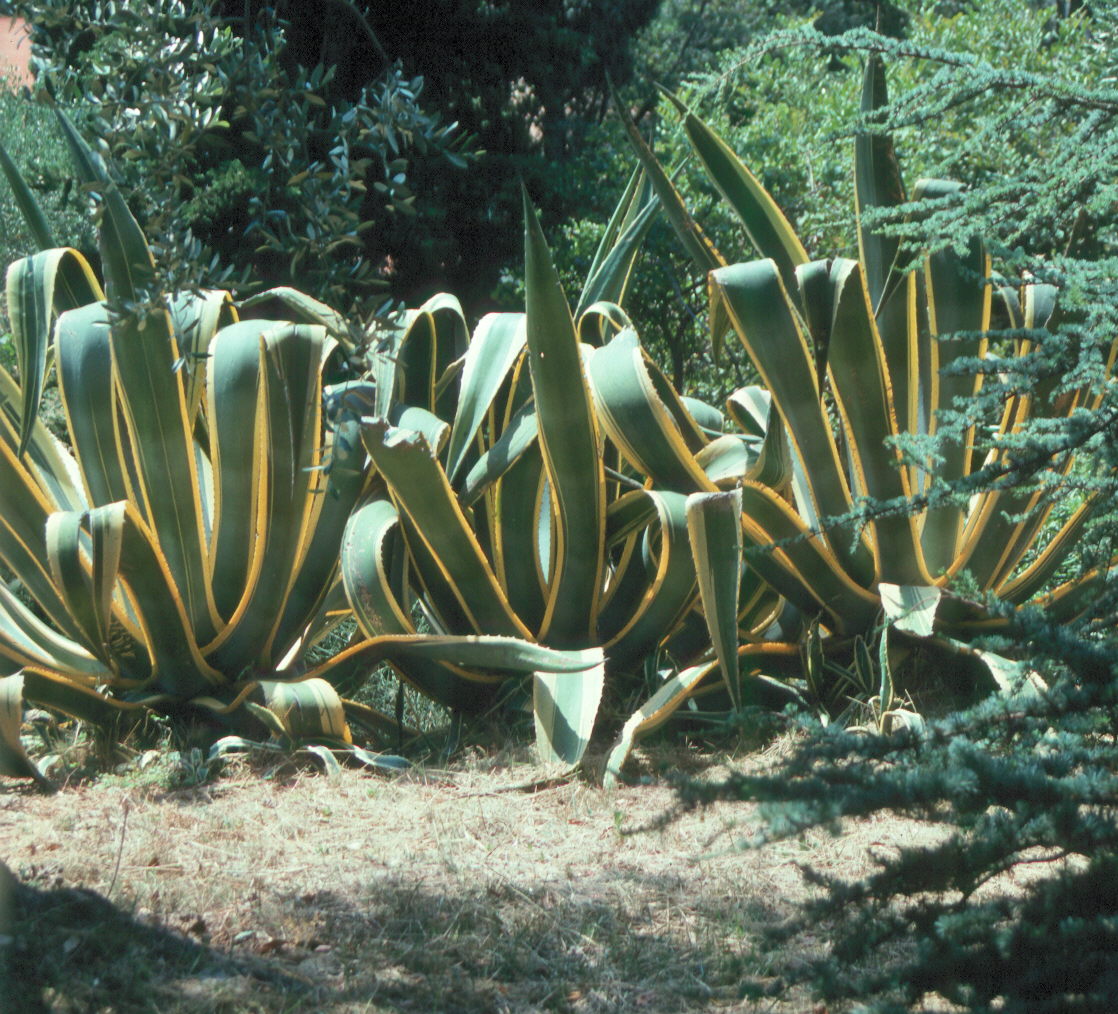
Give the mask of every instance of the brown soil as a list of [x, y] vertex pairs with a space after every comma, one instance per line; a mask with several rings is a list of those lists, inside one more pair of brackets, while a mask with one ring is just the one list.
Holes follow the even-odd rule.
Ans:
[[160, 1014], [270, 1012], [361, 1014], [392, 1011], [501, 1012], [664, 1012], [706, 1010], [822, 1011], [807, 996], [744, 999], [743, 982], [778, 984], [757, 935], [805, 896], [798, 863], [853, 875], [865, 869], [866, 851], [928, 833], [898, 821], [863, 822], [840, 837], [824, 835], [743, 852], [732, 846], [756, 833], [756, 815], [740, 803], [684, 815], [661, 831], [640, 830], [674, 805], [669, 786], [651, 784], [608, 792], [577, 781], [522, 787], [538, 775], [531, 766], [485, 761], [444, 773], [390, 778], [348, 770], [340, 777], [235, 768], [203, 787], [170, 791], [125, 777], [105, 778], [46, 797], [14, 783], [0, 784], [0, 855], [11, 869], [6, 929], [0, 900], [0, 959], [8, 951], [8, 984], [0, 983], [4, 1012], [156, 1012]]

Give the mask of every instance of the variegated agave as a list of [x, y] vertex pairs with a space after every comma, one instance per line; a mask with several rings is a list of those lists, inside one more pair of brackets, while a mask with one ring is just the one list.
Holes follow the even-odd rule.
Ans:
[[[962, 253], [949, 248], [924, 257], [915, 271], [900, 268], [918, 259], [897, 240], [869, 227], [866, 209], [898, 207], [907, 201], [892, 143], [888, 136], [863, 133], [855, 143], [855, 172], [860, 258], [812, 261], [776, 203], [722, 139], [681, 102], [673, 98], [694, 153], [763, 259], [729, 264], [687, 211], [670, 179], [634, 128], [630, 137], [679, 237], [710, 283], [712, 332], [717, 347], [728, 330], [736, 333], [771, 396], [776, 424], [788, 438], [793, 476], [786, 490], [747, 478], [740, 483], [742, 534], [751, 565], [803, 615], [804, 644], [752, 645], [763, 672], [767, 652], [778, 666], [799, 650], [811, 688], [833, 708], [842, 704], [841, 668], [827, 664], [827, 655], [868, 658], [864, 644], [882, 631], [895, 633], [880, 657], [898, 659], [912, 646], [960, 648], [958, 643], [1005, 624], [978, 604], [952, 596], [948, 589], [961, 573], [1011, 607], [1042, 604], [1056, 617], [1074, 614], [1085, 590], [1104, 575], [1093, 571], [1041, 598], [1097, 503], [1089, 495], [1054, 533], [1047, 524], [1052, 506], [1037, 490], [979, 485], [969, 503], [942, 500], [920, 508], [922, 494], [959, 483], [1004, 459], [1001, 437], [1016, 432], [1031, 418], [1063, 416], [1098, 404], [1100, 393], [1087, 388], [1060, 392], [1056, 379], [1007, 398], [1002, 414], [980, 438], [973, 423], [958, 439], [941, 440], [935, 457], [905, 457], [900, 446], [905, 435], [935, 436], [948, 410], [964, 407], [982, 385], [982, 371], [962, 368], [968, 359], [983, 359], [1011, 372], [1035, 353], [1036, 337], [1053, 325], [1057, 292], [1050, 284], [1010, 285], [992, 278], [989, 255], [977, 239]], [[862, 109], [870, 113], [886, 103], [884, 67], [878, 56], [869, 58], [864, 79]], [[943, 199], [960, 188], [951, 182], [917, 182], [912, 200]], [[990, 330], [993, 300], [1012, 331], [1004, 338]], [[993, 657], [974, 653], [997, 679], [1005, 668]], [[1073, 462], [1068, 454], [1050, 465], [1066, 475]]]
[[[729, 405], [740, 431], [726, 432], [723, 412], [679, 396], [642, 350], [634, 327], [620, 307], [633, 257], [654, 206], [637, 199], [635, 178], [609, 226], [573, 314], [564, 294], [534, 212], [526, 200], [526, 312], [484, 317], [464, 347], [465, 323], [442, 297], [406, 317], [378, 341], [367, 383], [347, 390], [365, 446], [388, 490], [388, 500], [373, 499], [352, 515], [342, 547], [342, 572], [350, 603], [367, 636], [414, 632], [413, 603], [432, 629], [443, 634], [503, 634], [558, 648], [604, 651], [605, 668], [581, 677], [536, 677], [533, 708], [544, 759], [572, 764], [582, 756], [594, 726], [604, 685], [620, 700], [639, 692], [646, 673], [656, 692], [627, 727], [616, 754], [623, 758], [635, 733], [653, 726], [700, 677], [718, 669], [708, 629], [715, 629], [729, 662], [737, 648], [739, 623], [750, 633], [769, 624], [778, 606], [777, 596], [735, 561], [724, 567], [724, 545], [708, 536], [724, 512], [724, 490], [746, 477], [778, 479], [785, 470], [781, 443], [763, 439], [769, 403], [758, 391], [739, 391]], [[455, 708], [474, 711], [492, 706], [498, 687], [415, 662], [397, 667], [421, 691]], [[711, 598], [717, 584], [723, 609], [707, 628], [699, 603]], [[738, 699], [737, 661], [726, 689]]]
[[[153, 255], [104, 167], [64, 117], [59, 117], [82, 179], [103, 198], [100, 244], [105, 288], [78, 251], [57, 247], [30, 193], [5, 156], [2, 166], [43, 250], [11, 266], [6, 289], [22, 383], [0, 370], [0, 557], [9, 580], [0, 589], [0, 773], [38, 776], [19, 745], [22, 707], [31, 702], [100, 724], [124, 712], [200, 710], [238, 727], [253, 717], [286, 742], [313, 740], [325, 760], [328, 748], [347, 750], [374, 764], [379, 758], [352, 745], [351, 720], [378, 727], [378, 715], [338, 695], [336, 685], [353, 685], [382, 660], [420, 663], [432, 672], [479, 673], [489, 680], [536, 671], [580, 673], [601, 661], [598, 652], [559, 652], [499, 637], [421, 638], [397, 631], [362, 642], [309, 672], [303, 655], [343, 606], [337, 554], [351, 510], [369, 494], [372, 473], [360, 441], [324, 424], [323, 383], [337, 364], [345, 327], [329, 309], [291, 290], [272, 293], [262, 302], [289, 309], [298, 320], [240, 320], [227, 292], [160, 295]], [[54, 437], [36, 416], [45, 375], [54, 364], [69, 434], [69, 447]]]

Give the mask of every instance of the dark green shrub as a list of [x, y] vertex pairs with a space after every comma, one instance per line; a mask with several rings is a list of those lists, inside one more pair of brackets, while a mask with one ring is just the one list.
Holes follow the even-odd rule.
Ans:
[[415, 215], [409, 177], [416, 160], [434, 160], [442, 173], [464, 167], [460, 136], [426, 111], [421, 101], [422, 82], [397, 65], [385, 65], [348, 100], [340, 100], [330, 88], [338, 67], [320, 62], [308, 69], [285, 57], [285, 25], [267, 10], [251, 25], [223, 20], [202, 0], [165, 0], [143, 5], [123, 5], [90, 0], [48, 0], [44, 3], [11, 5], [33, 19], [34, 64], [39, 82], [109, 154], [131, 207], [144, 223], [172, 285], [259, 287], [294, 285], [345, 311], [360, 310], [365, 316], [390, 290], [393, 272], [389, 234]]

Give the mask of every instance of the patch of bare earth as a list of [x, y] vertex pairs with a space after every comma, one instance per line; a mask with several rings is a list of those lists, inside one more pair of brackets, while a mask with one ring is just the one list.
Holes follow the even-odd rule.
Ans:
[[45, 797], [9, 784], [0, 788], [0, 853], [14, 876], [8, 885], [7, 928], [0, 910], [0, 955], [8, 955], [0, 1009], [9, 1014], [68, 1012], [190, 1014], [272, 1012], [371, 1014], [384, 1011], [565, 1012], [735, 1010], [812, 1011], [808, 997], [743, 998], [742, 981], [772, 976], [757, 932], [784, 917], [804, 894], [798, 863], [858, 875], [870, 846], [896, 844], [926, 831], [897, 821], [866, 821], [839, 838], [824, 835], [740, 853], [731, 846], [754, 833], [756, 816], [743, 804], [684, 815], [661, 831], [633, 832], [673, 806], [671, 789], [658, 783], [608, 792], [577, 781], [506, 791], [535, 777], [529, 765], [475, 765], [470, 769], [389, 779], [348, 770], [337, 780], [306, 773], [283, 779], [237, 770], [202, 788], [167, 792], [107, 779]]

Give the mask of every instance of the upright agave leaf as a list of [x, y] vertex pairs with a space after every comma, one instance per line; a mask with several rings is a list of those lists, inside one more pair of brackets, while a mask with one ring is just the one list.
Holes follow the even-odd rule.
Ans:
[[552, 506], [555, 535], [551, 567], [555, 570], [540, 638], [560, 646], [584, 644], [594, 636], [588, 620], [596, 614], [604, 559], [605, 514], [604, 477], [600, 438], [572, 317], [534, 211], [525, 194], [526, 250], [526, 338], [534, 398], [539, 422], [539, 434]]

